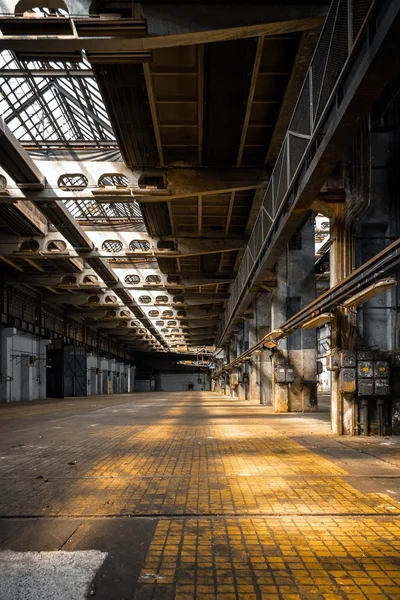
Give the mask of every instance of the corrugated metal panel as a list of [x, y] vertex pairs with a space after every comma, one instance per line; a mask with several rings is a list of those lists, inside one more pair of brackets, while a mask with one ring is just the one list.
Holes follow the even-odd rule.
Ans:
[[171, 234], [171, 229], [167, 205], [164, 203], [149, 203], [147, 204], [141, 204], [141, 208], [142, 214], [148, 233], [155, 236], [163, 236]]
[[11, 205], [4, 204], [0, 206], [0, 226], [6, 226], [15, 233], [21, 236], [33, 236], [42, 235], [42, 231], [37, 228], [14, 207]]
[[142, 64], [114, 64], [112, 65], [93, 65], [94, 72], [120, 147], [122, 155], [127, 165], [132, 168], [159, 164], [157, 151], [150, 109], [148, 102]]

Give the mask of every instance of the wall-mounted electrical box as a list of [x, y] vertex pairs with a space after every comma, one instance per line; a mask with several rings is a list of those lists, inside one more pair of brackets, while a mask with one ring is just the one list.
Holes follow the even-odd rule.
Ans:
[[389, 378], [389, 362], [387, 361], [376, 361], [374, 365], [374, 373], [375, 377], [380, 378]]
[[374, 380], [372, 379], [365, 379], [359, 378], [358, 381], [358, 396], [373, 396], [374, 394]]
[[326, 369], [329, 371], [339, 371], [340, 369], [340, 358], [338, 353], [332, 353], [326, 357]]
[[374, 374], [374, 364], [372, 361], [366, 360], [364, 361], [359, 361], [357, 364], [357, 374], [359, 378], [373, 378]]
[[339, 383], [340, 387], [340, 391], [344, 393], [356, 393], [356, 368], [345, 368], [341, 370]]
[[340, 353], [340, 364], [341, 368], [354, 368], [356, 365], [356, 352], [352, 350], [342, 350]]
[[389, 379], [379, 378], [378, 378], [374, 380], [374, 391], [376, 396], [388, 396], [390, 393]]
[[276, 379], [278, 383], [293, 383], [295, 378], [294, 370], [292, 366], [288, 365], [280, 364], [277, 366], [276, 373]]

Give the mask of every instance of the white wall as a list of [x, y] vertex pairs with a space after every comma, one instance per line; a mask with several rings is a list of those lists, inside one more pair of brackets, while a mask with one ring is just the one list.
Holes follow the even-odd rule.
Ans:
[[[203, 385], [204, 377], [204, 373], [160, 373], [159, 378], [159, 391], [188, 391], [188, 385], [190, 382], [194, 384], [194, 391], [200, 391], [204, 387], [205, 391], [211, 389], [206, 376], [205, 385]], [[198, 378], [201, 378], [203, 384], [198, 384]]]
[[[1, 355], [0, 362], [1, 368], [0, 401], [25, 401], [46, 398], [46, 346], [51, 341], [38, 338], [32, 334], [19, 331], [14, 328], [6, 328], [0, 330], [1, 340]], [[30, 357], [34, 357], [33, 364], [30, 364]]]
[[[23, 332], [15, 328], [1, 328], [0, 333], [0, 402], [20, 401], [42, 399], [46, 398], [46, 380], [48, 371], [46, 367], [46, 347], [51, 341], [42, 339], [32, 334]], [[134, 388], [135, 367], [123, 363], [115, 359], [101, 358], [93, 353], [87, 355], [87, 394], [91, 395], [113, 393], [113, 372], [121, 373], [116, 379], [116, 388], [115, 393], [133, 392]], [[29, 367], [30, 357], [34, 357], [33, 365]], [[107, 384], [111, 383], [109, 393]], [[109, 377], [107, 371], [112, 371]]]

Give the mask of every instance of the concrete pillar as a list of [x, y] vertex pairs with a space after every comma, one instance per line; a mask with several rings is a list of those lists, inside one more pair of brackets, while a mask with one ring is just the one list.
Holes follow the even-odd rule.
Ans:
[[[271, 405], [272, 381], [272, 370], [269, 351], [264, 351], [257, 355], [253, 355], [249, 368], [250, 400], [251, 404], [259, 405], [257, 404]], [[271, 329], [271, 293], [264, 293], [253, 302], [253, 317], [248, 321], [249, 329], [249, 346], [252, 346], [268, 333]]]
[[[340, 205], [335, 205], [333, 208], [335, 214], [331, 221], [330, 273], [330, 284], [332, 288], [350, 273], [352, 260], [350, 262], [351, 248], [351, 240], [347, 234], [344, 221], [345, 213]], [[339, 435], [346, 433], [350, 433], [351, 429], [353, 402], [353, 398], [343, 395], [340, 391], [340, 372], [335, 370], [332, 374], [331, 409], [331, 427], [332, 433]], [[349, 313], [337, 308], [331, 328], [331, 349], [349, 349], [349, 345], [346, 341], [349, 337], [351, 326], [352, 317]]]
[[[236, 359], [244, 352], [245, 348], [245, 322], [241, 321], [235, 332], [233, 337], [234, 339], [236, 354]], [[245, 401], [245, 385], [243, 382], [243, 378], [245, 374], [245, 369], [242, 365], [237, 371], [238, 379], [239, 383], [233, 390], [234, 396], [240, 401]]]
[[[316, 385], [311, 383], [317, 381], [316, 366], [316, 330], [297, 330], [279, 345], [279, 349], [274, 354], [274, 361], [275, 375], [272, 382], [272, 404], [275, 412], [309, 412], [317, 410]], [[279, 328], [286, 320], [312, 301], [315, 297], [315, 280], [314, 273], [315, 253], [314, 224], [310, 219], [293, 242], [286, 247], [286, 252], [278, 259], [276, 267], [277, 285], [273, 295], [272, 310], [272, 329]], [[281, 384], [276, 381], [276, 371], [278, 364], [286, 361], [294, 368], [295, 376], [294, 382], [290, 384]]]
[[[348, 168], [343, 168], [346, 196], [346, 207], [334, 207], [334, 216], [331, 223], [331, 285], [337, 284], [353, 270], [366, 262], [399, 236], [399, 209], [398, 162], [399, 149], [397, 128], [381, 127], [371, 131], [370, 124], [367, 120], [359, 132], [348, 160]], [[347, 349], [375, 347], [385, 351], [398, 347], [399, 337], [396, 288], [369, 300], [354, 311], [336, 310], [333, 324], [331, 348]], [[361, 421], [360, 405], [358, 398], [341, 394], [339, 387], [339, 372], [333, 372], [332, 377], [331, 416], [332, 432], [336, 434], [354, 434], [354, 423]]]
[[[249, 379], [249, 399], [250, 403], [256, 405], [261, 404], [260, 368], [260, 364], [259, 355], [254, 355], [246, 366]], [[249, 347], [251, 347], [258, 342], [257, 321], [257, 316], [255, 313], [252, 318], [248, 320], [248, 333]], [[254, 314], [256, 311], [256, 307], [254, 306]], [[255, 301], [254, 305], [256, 305]]]
[[[236, 358], [236, 348], [235, 341], [232, 336], [229, 341], [226, 345], [226, 362], [229, 363]], [[235, 397], [233, 386], [231, 384], [231, 379], [230, 374], [225, 374], [224, 389], [224, 395], [231, 397]]]

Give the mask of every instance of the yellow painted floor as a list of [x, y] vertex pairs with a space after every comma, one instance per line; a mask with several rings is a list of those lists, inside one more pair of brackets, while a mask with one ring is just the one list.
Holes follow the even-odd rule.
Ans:
[[347, 441], [330, 435], [327, 414], [297, 415], [275, 415], [266, 407], [255, 407], [207, 392], [186, 394], [161, 393], [87, 398], [0, 408], [0, 516], [4, 519], [33, 519], [60, 522], [66, 519], [84, 519], [86, 523], [98, 523], [100, 519], [114, 519], [121, 523], [141, 523], [149, 537], [135, 561], [137, 576], [132, 584], [130, 600], [195, 600], [332, 599], [400, 599], [400, 469], [391, 458], [397, 451], [398, 439], [390, 440], [390, 459], [385, 461], [383, 441], [378, 453], [363, 440]]

